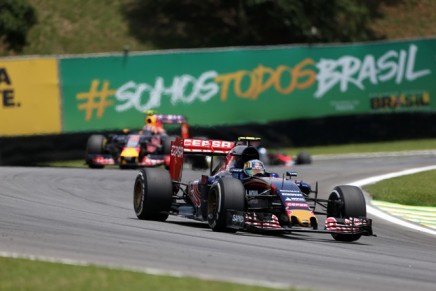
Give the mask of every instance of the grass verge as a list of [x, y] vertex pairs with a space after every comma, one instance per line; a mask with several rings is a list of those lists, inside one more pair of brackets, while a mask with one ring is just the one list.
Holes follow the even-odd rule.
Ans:
[[[0, 257], [0, 290], [26, 290], [39, 291], [62, 290], [66, 291], [71, 290], [103, 290], [107, 291], [116, 290], [127, 290], [131, 291], [140, 290], [151, 290], [155, 291], [166, 290], [190, 291], [194, 289], [197, 290], [218, 291], [222, 290], [235, 291], [261, 291], [278, 290], [276, 289], [263, 287], [243, 285], [230, 283], [189, 278], [179, 278], [167, 276], [162, 276], [150, 275], [133, 271], [119, 270], [112, 269], [94, 266], [80, 266], [20, 259], [4, 258]], [[288, 290], [298, 290], [296, 289], [285, 289]]]
[[395, 203], [414, 206], [423, 206], [436, 207], [436, 195], [434, 189], [436, 189], [436, 170], [424, 172], [398, 177], [385, 180], [372, 185], [368, 185], [363, 187], [367, 192], [369, 192], [374, 199]]
[[419, 140], [412, 140], [398, 141], [386, 142], [368, 143], [356, 144], [342, 145], [320, 146], [301, 148], [286, 148], [277, 150], [277, 151], [284, 152], [289, 154], [294, 155], [302, 151], [306, 151], [312, 155], [344, 154], [357, 153], [389, 152], [398, 151], [427, 150], [436, 150], [436, 139], [421, 139]]

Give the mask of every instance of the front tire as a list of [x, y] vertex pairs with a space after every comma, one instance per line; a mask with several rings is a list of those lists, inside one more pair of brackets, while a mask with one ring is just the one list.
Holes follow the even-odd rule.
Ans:
[[[87, 143], [86, 152], [87, 160], [89, 156], [97, 155], [101, 155], [104, 154], [104, 151], [107, 141], [106, 137], [102, 135], [91, 135], [88, 139]], [[104, 168], [104, 165], [98, 165], [92, 164], [92, 162], [87, 161], [87, 163], [90, 168], [99, 169]]]
[[238, 230], [227, 227], [227, 210], [245, 211], [245, 190], [241, 181], [231, 178], [220, 178], [211, 188], [208, 197], [207, 217], [209, 226], [213, 231], [220, 232], [235, 232]]
[[[366, 205], [364, 195], [362, 191], [359, 187], [348, 185], [343, 185], [335, 187], [329, 197], [329, 201], [327, 207], [327, 217], [345, 218], [354, 217], [352, 218], [366, 217]], [[335, 240], [340, 241], [344, 241], [349, 242], [358, 240], [361, 236], [361, 234], [343, 234], [333, 233], [332, 236]]]
[[173, 189], [171, 179], [169, 175], [169, 172], [164, 169], [156, 168], [142, 168], [139, 172], [136, 178], [134, 186], [133, 204], [135, 212], [138, 218], [142, 220], [148, 220], [165, 221], [168, 217], [172, 202]]

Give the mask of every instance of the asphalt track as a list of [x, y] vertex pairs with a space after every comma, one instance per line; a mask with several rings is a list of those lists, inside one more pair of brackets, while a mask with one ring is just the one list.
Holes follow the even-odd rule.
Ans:
[[[170, 217], [167, 222], [146, 222], [137, 219], [132, 208], [132, 190], [136, 171], [47, 168], [0, 167], [0, 255], [48, 259], [66, 262], [105, 265], [139, 270], [151, 273], [165, 273], [265, 285], [275, 287], [289, 286], [322, 290], [436, 290], [436, 236], [396, 225], [373, 216], [373, 226], [377, 237], [364, 237], [353, 243], [336, 242], [327, 234], [294, 234], [282, 236], [269, 236], [240, 232], [233, 234], [213, 233], [205, 224], [177, 217]], [[300, 174], [297, 178], [312, 183], [319, 181], [320, 196], [325, 197], [335, 185], [343, 184], [373, 176], [436, 164], [436, 157], [432, 154], [409, 156], [366, 157], [314, 160], [314, 164], [293, 167]], [[199, 175], [187, 169], [184, 173], [184, 180]], [[277, 173], [284, 173], [285, 168], [274, 168]]]

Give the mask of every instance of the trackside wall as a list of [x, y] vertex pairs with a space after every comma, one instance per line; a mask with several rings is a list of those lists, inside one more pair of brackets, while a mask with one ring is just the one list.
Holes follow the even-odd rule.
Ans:
[[[17, 141], [21, 143], [18, 147], [25, 150], [31, 142], [35, 152], [44, 152], [49, 144], [57, 142], [57, 137], [74, 138], [75, 142], [65, 143], [66, 147], [81, 143], [89, 133], [118, 131], [124, 128], [136, 129], [142, 126], [144, 110], [153, 109], [163, 114], [182, 114], [187, 116], [194, 133], [222, 138], [232, 138], [236, 135], [254, 135], [263, 137], [267, 142], [304, 145], [430, 137], [434, 136], [436, 80], [436, 38], [388, 42], [378, 42], [343, 45], [280, 46], [161, 51], [111, 54], [14, 58], [0, 58], [0, 164], [14, 155]], [[51, 144], [50, 151], [59, 147]]]

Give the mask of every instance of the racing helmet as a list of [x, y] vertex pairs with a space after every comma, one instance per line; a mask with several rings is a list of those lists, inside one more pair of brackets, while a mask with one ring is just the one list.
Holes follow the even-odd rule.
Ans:
[[245, 163], [243, 169], [244, 173], [249, 176], [262, 175], [266, 174], [265, 173], [265, 168], [263, 162], [257, 159], [253, 159], [255, 160], [250, 160]]
[[156, 115], [147, 115], [145, 119], [145, 125], [148, 126], [155, 127], [157, 123], [157, 119]]

